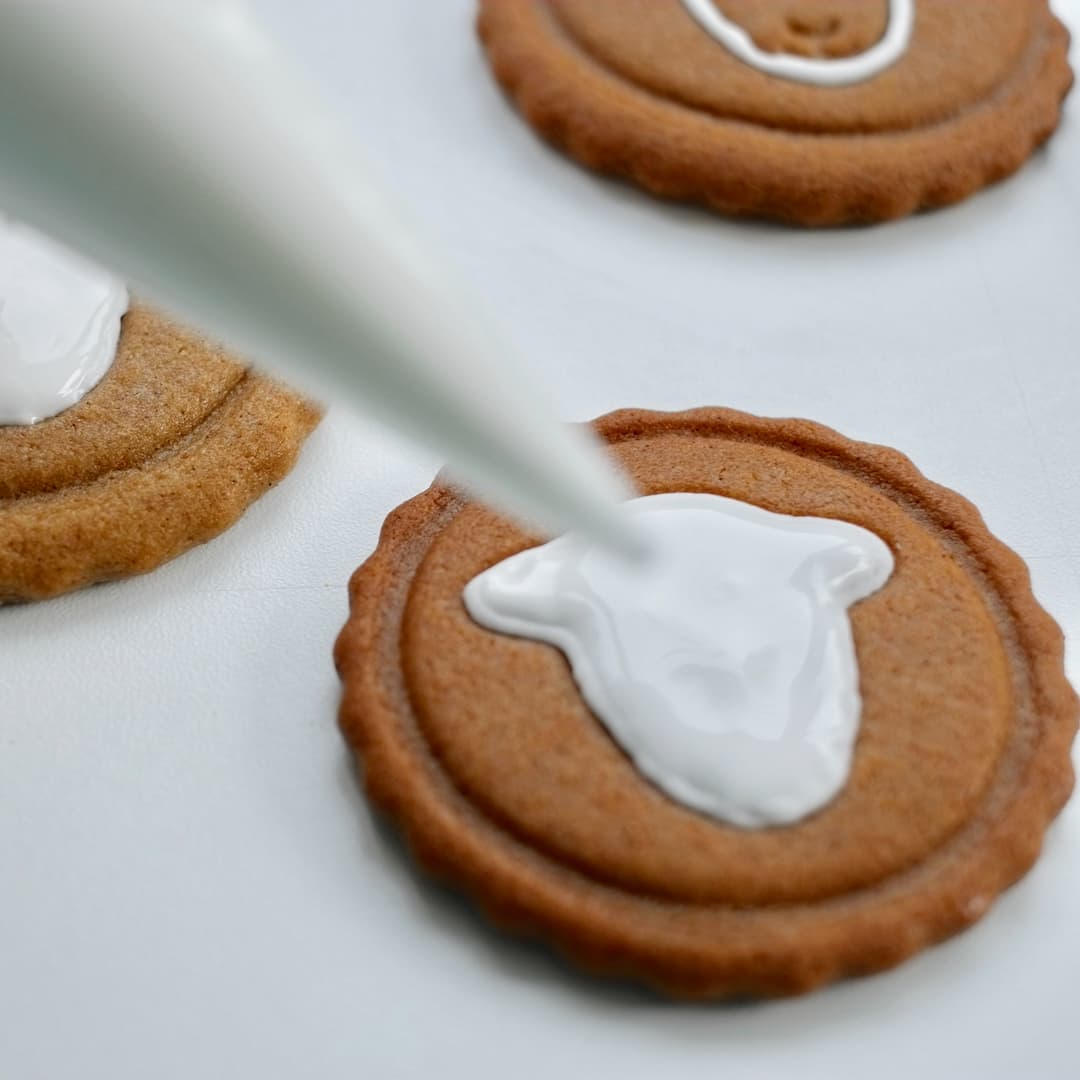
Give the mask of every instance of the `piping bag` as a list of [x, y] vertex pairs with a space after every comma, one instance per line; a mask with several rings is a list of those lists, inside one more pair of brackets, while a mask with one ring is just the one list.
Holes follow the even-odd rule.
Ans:
[[618, 503], [636, 493], [589, 433], [558, 422], [520, 361], [410, 229], [376, 184], [357, 147], [240, 0], [0, 0], [0, 206], [126, 276], [137, 290], [239, 351], [285, 374], [296, 384], [363, 410], [442, 454], [467, 485], [531, 524], [555, 531], [577, 528], [629, 555], [643, 548]]

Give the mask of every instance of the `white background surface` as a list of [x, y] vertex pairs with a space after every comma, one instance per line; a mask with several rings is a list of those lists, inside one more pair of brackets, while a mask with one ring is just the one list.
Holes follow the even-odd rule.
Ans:
[[[541, 951], [491, 934], [463, 903], [418, 878], [390, 831], [372, 820], [334, 722], [338, 691], [329, 651], [346, 613], [345, 580], [372, 548], [384, 513], [428, 482], [435, 462], [403, 448], [372, 424], [334, 413], [312, 439], [296, 472], [224, 537], [151, 576], [0, 615], [0, 1076], [14, 1080], [84, 1078], [500, 1076], [739, 1077], [1077, 1076], [1079, 1048], [1075, 988], [1080, 949], [1080, 802], [1074, 801], [1051, 832], [1042, 862], [976, 929], [884, 976], [841, 985], [801, 1000], [744, 1007], [683, 1007], [576, 977]], [[263, 0], [257, 5], [310, 67], [432, 237], [529, 349], [566, 417], [582, 419], [621, 405], [676, 408], [716, 402], [773, 415], [801, 414], [906, 451], [931, 476], [974, 498], [995, 530], [1031, 562], [1039, 595], [1067, 629], [1072, 677], [1080, 681], [1080, 304], [1080, 100], [1052, 145], [1012, 181], [957, 208], [883, 228], [813, 234], [722, 220], [589, 177], [538, 143], [493, 88], [472, 35], [472, 0]], [[1058, 6], [1080, 18], [1080, 0]]]

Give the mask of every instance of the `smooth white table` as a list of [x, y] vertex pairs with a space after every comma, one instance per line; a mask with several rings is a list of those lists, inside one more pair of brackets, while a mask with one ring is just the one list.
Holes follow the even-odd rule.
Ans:
[[[371, 550], [385, 512], [428, 483], [436, 465], [368, 422], [333, 412], [308, 445], [297, 471], [225, 536], [151, 576], [0, 615], [0, 1076], [13, 1080], [358, 1077], [771, 1077], [1075, 1077], [1080, 1069], [1076, 981], [1080, 950], [1080, 800], [1055, 825], [1038, 868], [972, 931], [882, 977], [844, 984], [801, 1000], [743, 1007], [683, 1007], [574, 976], [540, 950], [492, 934], [464, 903], [417, 877], [391, 831], [371, 818], [335, 723], [338, 688], [329, 653], [346, 611], [345, 580]], [[721, 220], [588, 176], [540, 144], [495, 91], [471, 32], [473, 0], [261, 0], [259, 8], [312, 69], [434, 239], [531, 351], [565, 416], [582, 419], [625, 404], [671, 408], [718, 402], [767, 414], [804, 415], [904, 450], [931, 476], [976, 500], [994, 530], [1030, 560], [1039, 594], [1070, 635], [1072, 676], [1080, 682], [1080, 98], [1053, 144], [1014, 180], [957, 208], [886, 227], [816, 234]], [[1080, 25], [1080, 0], [1058, 5]]]

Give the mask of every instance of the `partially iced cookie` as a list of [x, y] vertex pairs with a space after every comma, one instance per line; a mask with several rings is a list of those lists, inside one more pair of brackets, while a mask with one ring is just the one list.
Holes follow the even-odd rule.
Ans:
[[123, 283], [24, 227], [0, 221], [0, 603], [46, 598], [90, 583], [145, 572], [225, 530], [258, 497], [286, 475], [320, 414], [316, 406], [138, 303], [130, 307]]
[[1061, 103], [1073, 80], [1067, 55], [1069, 35], [1043, 0], [635, 0], [480, 0], [479, 28], [496, 76], [536, 131], [587, 167], [628, 178], [657, 195], [701, 201], [725, 213], [769, 216], [807, 225], [883, 220], [955, 202], [1016, 170], [1057, 127]]
[[895, 450], [857, 443], [810, 421], [766, 420], [719, 408], [679, 413], [617, 412], [594, 425], [651, 506], [674, 515], [660, 528], [677, 539], [667, 568], [627, 571], [578, 540], [540, 541], [442, 481], [388, 517], [377, 550], [351, 581], [351, 615], [335, 651], [344, 686], [340, 725], [361, 759], [369, 798], [399, 823], [424, 867], [466, 889], [497, 923], [543, 936], [591, 971], [630, 976], [684, 997], [798, 993], [842, 976], [882, 970], [976, 921], [1035, 862], [1044, 832], [1071, 791], [1078, 699], [1065, 678], [1062, 633], [1033, 597], [1025, 564], [991, 535], [972, 504], [927, 480]]

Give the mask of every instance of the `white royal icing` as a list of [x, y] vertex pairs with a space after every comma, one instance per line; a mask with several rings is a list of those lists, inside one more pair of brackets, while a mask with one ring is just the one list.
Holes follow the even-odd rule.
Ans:
[[76, 403], [102, 379], [114, 360], [123, 315], [128, 305], [128, 294], [122, 282], [34, 230], [0, 217], [0, 425], [27, 425], [52, 417]]
[[810, 58], [784, 53], [772, 53], [759, 48], [748, 33], [719, 10], [714, 0], [682, 0], [684, 7], [704, 29], [740, 60], [770, 76], [827, 87], [838, 87], [866, 81], [880, 74], [902, 57], [908, 47], [914, 23], [915, 0], [889, 0], [889, 24], [883, 37], [867, 51], [853, 56], [830, 58]]
[[856, 525], [833, 520], [777, 514], [743, 502], [708, 494], [661, 494], [631, 500], [625, 506], [655, 550], [644, 564], [624, 560], [578, 534], [569, 534], [505, 560], [468, 582], [463, 598], [471, 618], [488, 629], [554, 644], [565, 653], [586, 702], [644, 775], [676, 801], [733, 824], [750, 828], [795, 823], [829, 802], [842, 788], [849, 773], [861, 710], [857, 663], [846, 609], [883, 586], [893, 570], [893, 554], [879, 537]]

